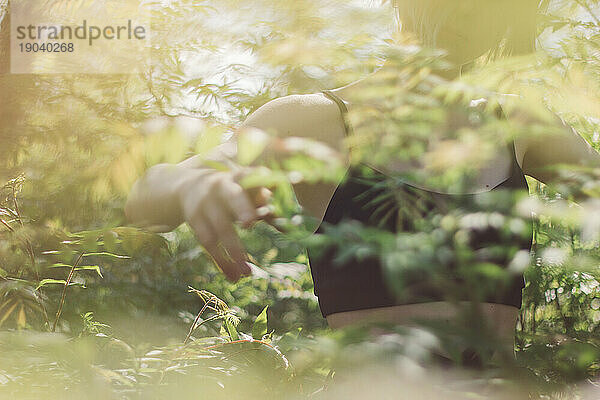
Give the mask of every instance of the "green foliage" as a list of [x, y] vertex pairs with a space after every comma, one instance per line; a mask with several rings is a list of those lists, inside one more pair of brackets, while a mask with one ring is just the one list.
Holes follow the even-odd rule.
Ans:
[[[470, 181], [474, 167], [486, 162], [498, 145], [523, 135], [546, 135], [557, 129], [557, 115], [598, 149], [600, 122], [600, 75], [598, 3], [594, 0], [543, 1], [539, 30], [540, 51], [534, 56], [512, 57], [485, 65], [478, 59], [472, 72], [450, 83], [437, 74], [449, 66], [440, 50], [420, 48], [407, 37], [394, 38], [392, 15], [384, 1], [367, 8], [351, 2], [305, 0], [201, 1], [176, 0], [144, 3], [153, 13], [152, 63], [140, 75], [0, 75], [0, 122], [0, 212], [0, 330], [0, 369], [0, 395], [21, 398], [302, 398], [346, 396], [326, 389], [340, 376], [360, 374], [374, 364], [385, 369], [379, 374], [362, 376], [373, 397], [382, 387], [410, 394], [415, 387], [397, 376], [420, 377], [445, 354], [455, 364], [464, 363], [462, 349], [469, 347], [497, 369], [451, 382], [484, 383], [490, 387], [547, 397], [585, 391], [585, 380], [597, 379], [600, 366], [600, 297], [597, 199], [580, 200], [600, 195], [598, 170], [559, 166], [563, 178], [555, 188], [529, 181], [534, 200], [493, 196], [443, 215], [422, 215], [422, 201], [398, 190], [407, 179], [458, 192]], [[241, 183], [246, 187], [268, 186], [274, 190], [272, 207], [279, 219], [239, 231], [254, 266], [253, 276], [233, 285], [225, 280], [185, 226], [161, 235], [126, 226], [122, 204], [134, 181], [155, 163], [175, 163], [193, 154], [208, 155], [245, 117], [272, 98], [345, 85], [378, 68], [384, 58], [395, 74], [373, 81], [372, 89], [362, 93], [349, 117], [355, 132], [345, 143], [351, 150], [353, 167], [386, 165], [392, 160], [425, 160], [427, 167], [412, 175], [389, 175], [383, 180], [364, 179], [376, 190], [388, 190], [374, 201], [374, 218], [383, 222], [422, 216], [417, 231], [397, 234], [347, 221], [308, 238], [312, 222], [296, 204], [291, 183], [333, 182], [343, 176], [343, 157], [324, 145], [307, 139], [277, 137], [255, 129], [240, 133], [238, 161], [249, 170]], [[329, 332], [317, 306], [304, 247], [310, 246], [316, 254], [337, 245], [339, 262], [375, 257], [382, 261], [393, 293], [405, 297], [409, 283], [419, 278], [453, 301], [466, 289], [472, 302], [460, 306], [456, 324], [421, 323], [420, 328], [385, 327], [387, 335], [371, 335], [368, 328]], [[486, 356], [501, 346], [474, 305], [526, 268], [527, 285], [517, 331], [517, 360], [501, 352], [500, 359]], [[533, 255], [521, 254], [500, 239], [492, 250], [512, 259], [508, 272], [464, 244], [472, 224], [529, 235], [529, 209], [535, 211]], [[450, 398], [481, 389], [461, 388], [447, 395], [450, 382], [427, 375], [422, 386], [442, 390], [433, 397]], [[464, 286], [443, 275], [450, 264], [457, 264]], [[276, 163], [267, 151], [274, 148], [288, 156]], [[457, 163], [443, 154], [474, 154]], [[440, 138], [447, 142], [443, 152], [428, 145]]]
[[268, 330], [267, 325], [267, 312], [268, 306], [266, 306], [257, 317], [253, 325], [252, 330], [252, 337], [257, 340], [261, 339], [266, 335]]

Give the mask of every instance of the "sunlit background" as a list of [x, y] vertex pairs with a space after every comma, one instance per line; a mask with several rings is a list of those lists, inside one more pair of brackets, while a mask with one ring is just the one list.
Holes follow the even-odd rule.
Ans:
[[[506, 222], [520, 219], [531, 209], [535, 210], [534, 246], [516, 339], [517, 358], [505, 357], [492, 372], [429, 369], [433, 350], [469, 343], [494, 347], [481, 331], [471, 337], [464, 323], [451, 333], [425, 327], [414, 330], [398, 328], [388, 335], [370, 336], [368, 330], [330, 331], [320, 313], [313, 289], [305, 246], [348, 242], [344, 225], [320, 241], [307, 236], [306, 216], [296, 203], [287, 180], [293, 173], [310, 176], [329, 170], [329, 164], [303, 153], [294, 165], [269, 166], [275, 189], [274, 204], [285, 234], [264, 223], [239, 232], [256, 266], [255, 276], [233, 284], [225, 280], [185, 225], [167, 234], [153, 234], [127, 225], [122, 208], [133, 183], [153, 164], [179, 162], [194, 154], [205, 154], [228, 137], [247, 116], [269, 100], [286, 95], [313, 93], [346, 85], [376, 70], [387, 60], [411, 71], [410, 77], [442, 64], [439, 53], [419, 48], [413, 39], [399, 33], [388, 1], [274, 0], [141, 1], [139, 6], [152, 11], [151, 63], [142, 65], [143, 74], [100, 75], [76, 74], [19, 75], [7, 73], [8, 1], [0, 1], [0, 154], [0, 395], [18, 398], [263, 398], [381, 398], [402, 392], [409, 399], [427, 389], [427, 397], [465, 398], [467, 393], [479, 392], [483, 398], [513, 398], [531, 393], [534, 398], [596, 398], [600, 363], [600, 304], [598, 171], [577, 171], [560, 187], [550, 189], [530, 179], [532, 199], [507, 213]], [[427, 94], [431, 105], [389, 102], [389, 108], [412, 107], [425, 115], [445, 116], [446, 106], [497, 92], [522, 94], [524, 109], [543, 120], [514, 128], [525, 133], [546, 127], [544, 116], [554, 112], [596, 146], [600, 140], [600, 41], [600, 4], [593, 0], [541, 1], [537, 55], [495, 61]], [[393, 143], [404, 127], [385, 120], [386, 110], [352, 116], [356, 121], [390, 128], [380, 137], [356, 136], [366, 150], [355, 157], [385, 158], [405, 150], [393, 146], [372, 151], [368, 144]], [[379, 251], [387, 237], [356, 228], [356, 248]], [[481, 125], [482, 139], [498, 121], [484, 114]], [[592, 198], [575, 205], [570, 196], [580, 188]], [[57, 0], [41, 2], [43, 7], [65, 5]], [[433, 238], [424, 234], [421, 244], [432, 246]], [[212, 306], [198, 315], [206, 301]], [[469, 216], [453, 215], [459, 223]]]

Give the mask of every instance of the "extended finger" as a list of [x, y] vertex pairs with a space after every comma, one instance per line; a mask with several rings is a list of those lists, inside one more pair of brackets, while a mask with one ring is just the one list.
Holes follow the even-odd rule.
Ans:
[[195, 221], [189, 221], [190, 226], [199, 242], [205, 249], [208, 254], [213, 260], [217, 267], [224, 273], [228, 280], [235, 282], [240, 278], [242, 272], [239, 266], [234, 263], [224, 250], [219, 246], [218, 237], [211, 224], [206, 217], [193, 219]]
[[234, 222], [230, 213], [222, 207], [214, 207], [213, 209], [205, 211], [206, 217], [216, 235], [217, 241], [231, 261], [239, 268], [241, 275], [247, 275], [251, 272], [250, 267], [246, 264], [247, 258], [247, 254], [239, 237], [234, 227]]
[[218, 244], [212, 244], [209, 246], [205, 246], [207, 251], [213, 259], [213, 260], [216, 265], [225, 275], [228, 280], [234, 283], [238, 281], [243, 274], [247, 273], [241, 269], [240, 264], [233, 262], [221, 245], [217, 243]]
[[252, 222], [256, 221], [258, 217], [256, 210], [256, 208], [250, 199], [248, 195], [240, 185], [234, 182], [229, 181], [229, 182], [226, 181], [221, 183], [218, 188], [220, 197], [223, 202], [228, 208], [232, 215], [246, 227], [252, 224]]

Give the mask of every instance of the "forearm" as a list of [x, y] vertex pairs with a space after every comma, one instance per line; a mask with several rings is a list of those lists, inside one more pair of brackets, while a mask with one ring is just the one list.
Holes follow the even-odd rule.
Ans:
[[169, 231], [180, 225], [183, 221], [178, 193], [180, 188], [184, 183], [191, 170], [183, 168], [178, 165], [168, 164], [161, 164], [151, 167], [143, 177], [136, 181], [127, 200], [125, 211], [127, 217], [130, 222], [137, 226], [148, 228], [160, 232]]
[[[231, 170], [263, 164], [277, 163], [296, 152], [304, 152], [311, 156], [313, 145], [300, 143], [296, 140], [289, 143], [284, 142], [289, 138], [303, 138], [320, 142], [333, 150], [316, 152], [327, 161], [339, 157], [338, 152], [343, 153], [344, 125], [338, 108], [334, 103], [320, 95], [306, 95], [304, 96], [290, 96], [269, 102], [254, 113], [242, 124], [230, 141], [219, 146], [209, 155], [192, 157], [176, 165], [161, 165], [151, 168], [146, 175], [135, 184], [126, 207], [128, 218], [137, 225], [152, 226], [159, 226], [162, 231], [171, 229], [183, 222], [181, 207], [182, 198], [187, 196], [189, 186], [204, 181], [189, 171], [207, 170], [214, 165], [209, 161], [218, 162]], [[295, 187], [299, 201], [309, 212], [318, 218], [322, 216], [336, 185], [315, 185], [304, 183]], [[249, 160], [238, 160], [237, 145], [244, 146], [251, 145], [249, 152], [240, 151], [241, 156], [250, 154]], [[260, 149], [262, 139], [264, 147], [260, 154], [252, 154], [254, 145]], [[260, 131], [270, 133], [267, 137], [261, 137]], [[250, 136], [243, 140], [244, 133]], [[237, 166], [238, 161], [246, 165]], [[272, 131], [275, 135], [269, 136]]]
[[203, 163], [207, 160], [224, 162], [235, 154], [235, 143], [228, 142], [214, 148], [209, 156], [194, 156], [187, 159], [178, 164], [159, 164], [150, 168], [143, 177], [136, 181], [126, 202], [125, 211], [128, 220], [135, 225], [147, 228], [159, 232], [168, 232], [184, 222], [181, 207], [181, 199], [182, 191], [191, 184], [207, 168]]

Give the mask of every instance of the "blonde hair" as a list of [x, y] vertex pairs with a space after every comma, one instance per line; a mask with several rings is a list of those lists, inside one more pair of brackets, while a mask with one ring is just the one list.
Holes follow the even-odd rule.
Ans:
[[[537, 14], [538, 7], [537, 0], [397, 0], [392, 0], [398, 22], [402, 30], [410, 32], [418, 36], [423, 45], [430, 47], [438, 47], [438, 39], [440, 28], [449, 23], [470, 23], [474, 21], [448, 21], [449, 16], [456, 16], [458, 8], [475, 7], [481, 7], [482, 12], [487, 7], [486, 13], [476, 17], [485, 19], [486, 27], [492, 27], [491, 31], [504, 32], [498, 39], [496, 46], [489, 49], [489, 55], [493, 57], [502, 54], [525, 54], [535, 51], [535, 40], [537, 32]], [[446, 48], [449, 52], [453, 49]]]

